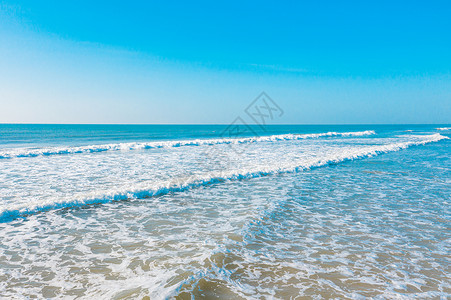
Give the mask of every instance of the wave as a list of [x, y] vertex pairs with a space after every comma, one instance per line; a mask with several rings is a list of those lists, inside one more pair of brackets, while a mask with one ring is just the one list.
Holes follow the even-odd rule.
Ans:
[[140, 150], [158, 148], [166, 148], [186, 146], [199, 146], [206, 145], [229, 144], [239, 144], [261, 142], [266, 142], [283, 141], [304, 139], [326, 137], [341, 136], [345, 137], [354, 136], [362, 136], [376, 134], [372, 129], [367, 131], [349, 132], [332, 132], [308, 134], [290, 134], [276, 135], [256, 137], [238, 138], [208, 139], [199, 139], [175, 141], [149, 142], [137, 143], [139, 142], [126, 143], [94, 145], [71, 147], [53, 147], [33, 149], [27, 148], [22, 148], [0, 151], [0, 159], [6, 159], [26, 157], [31, 157], [57, 155], [87, 153], [93, 153], [109, 151], [121, 151]]
[[413, 146], [423, 145], [450, 138], [437, 133], [432, 135], [416, 136], [419, 140], [394, 143], [390, 144], [359, 147], [351, 147], [343, 148], [322, 158], [314, 157], [307, 161], [292, 162], [284, 165], [277, 164], [273, 166], [258, 167], [250, 170], [246, 169], [207, 173], [203, 175], [195, 175], [183, 178], [175, 178], [171, 180], [162, 182], [155, 182], [151, 184], [136, 186], [132, 188], [124, 189], [119, 189], [112, 191], [86, 195], [70, 201], [53, 200], [49, 200], [45, 203], [38, 205], [19, 205], [7, 208], [0, 212], [0, 222], [6, 222], [21, 217], [45, 211], [64, 208], [84, 206], [94, 204], [108, 203], [113, 201], [137, 199], [147, 198], [172, 193], [179, 192], [203, 186], [229, 181], [248, 179], [278, 174], [299, 172], [323, 166], [349, 161], [376, 156], [380, 154], [401, 150]]
[[440, 128], [434, 128], [437, 130], [442, 131], [446, 131], [451, 130], [451, 127], [442, 127]]

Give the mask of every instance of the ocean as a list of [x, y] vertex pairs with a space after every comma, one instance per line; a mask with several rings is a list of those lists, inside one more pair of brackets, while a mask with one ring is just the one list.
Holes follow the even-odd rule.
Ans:
[[451, 298], [451, 176], [450, 125], [270, 125], [266, 126], [186, 125], [18, 125], [0, 124], [0, 298], [131, 299], [198, 299], [202, 298], [265, 299], [337, 298], [344, 299], [431, 298], [442, 299]]

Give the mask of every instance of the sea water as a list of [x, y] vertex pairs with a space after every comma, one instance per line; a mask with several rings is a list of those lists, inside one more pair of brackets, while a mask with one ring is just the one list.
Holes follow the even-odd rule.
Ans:
[[415, 125], [319, 126], [276, 125], [263, 127], [251, 126], [232, 131], [226, 125], [0, 125], [0, 298], [78, 298], [147, 299], [220, 297], [227, 298], [352, 298], [447, 298], [451, 296], [450, 263], [451, 233], [450, 216], [451, 187], [450, 126]]

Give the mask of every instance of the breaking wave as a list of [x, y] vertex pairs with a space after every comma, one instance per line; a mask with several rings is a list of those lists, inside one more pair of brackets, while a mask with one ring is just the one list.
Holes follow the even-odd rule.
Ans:
[[121, 151], [140, 150], [158, 148], [166, 148], [188, 146], [197, 146], [223, 144], [237, 144], [261, 142], [270, 142], [288, 140], [296, 140], [312, 138], [329, 137], [340, 136], [344, 137], [353, 136], [362, 136], [376, 134], [372, 129], [367, 131], [347, 132], [335, 132], [304, 134], [288, 134], [265, 136], [258, 137], [236, 138], [210, 139], [199, 139], [175, 141], [147, 142], [120, 143], [114, 144], [93, 145], [73, 147], [51, 147], [34, 149], [26, 148], [22, 148], [0, 151], [0, 159], [5, 159], [27, 157], [31, 157], [57, 155], [85, 153], [93, 153], [109, 151]]
[[124, 189], [119, 189], [107, 192], [91, 193], [77, 198], [70, 201], [63, 201], [56, 199], [50, 199], [44, 203], [37, 205], [13, 205], [0, 211], [0, 222], [5, 222], [19, 217], [55, 209], [81, 206], [104, 203], [115, 201], [133, 199], [141, 199], [170, 193], [183, 191], [202, 186], [223, 182], [254, 178], [283, 173], [301, 172], [310, 169], [342, 162], [371, 157], [381, 154], [401, 150], [410, 147], [435, 142], [449, 138], [436, 133], [431, 135], [417, 136], [418, 140], [400, 142], [383, 145], [378, 145], [340, 148], [321, 158], [317, 157], [313, 157], [307, 160], [298, 161], [282, 164], [276, 163], [271, 166], [261, 166], [250, 169], [231, 170], [207, 173], [202, 175], [194, 175], [186, 178], [176, 178], [166, 181], [147, 183]]

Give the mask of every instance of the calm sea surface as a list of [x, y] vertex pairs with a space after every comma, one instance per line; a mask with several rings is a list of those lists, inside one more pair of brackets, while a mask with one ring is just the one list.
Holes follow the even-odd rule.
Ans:
[[451, 298], [451, 125], [269, 126], [262, 128], [256, 126], [232, 128], [218, 125], [4, 125], [0, 126], [0, 298], [74, 298], [141, 299], [242, 298], [246, 299], [333, 298], [361, 299], [367, 297], [379, 299]]

